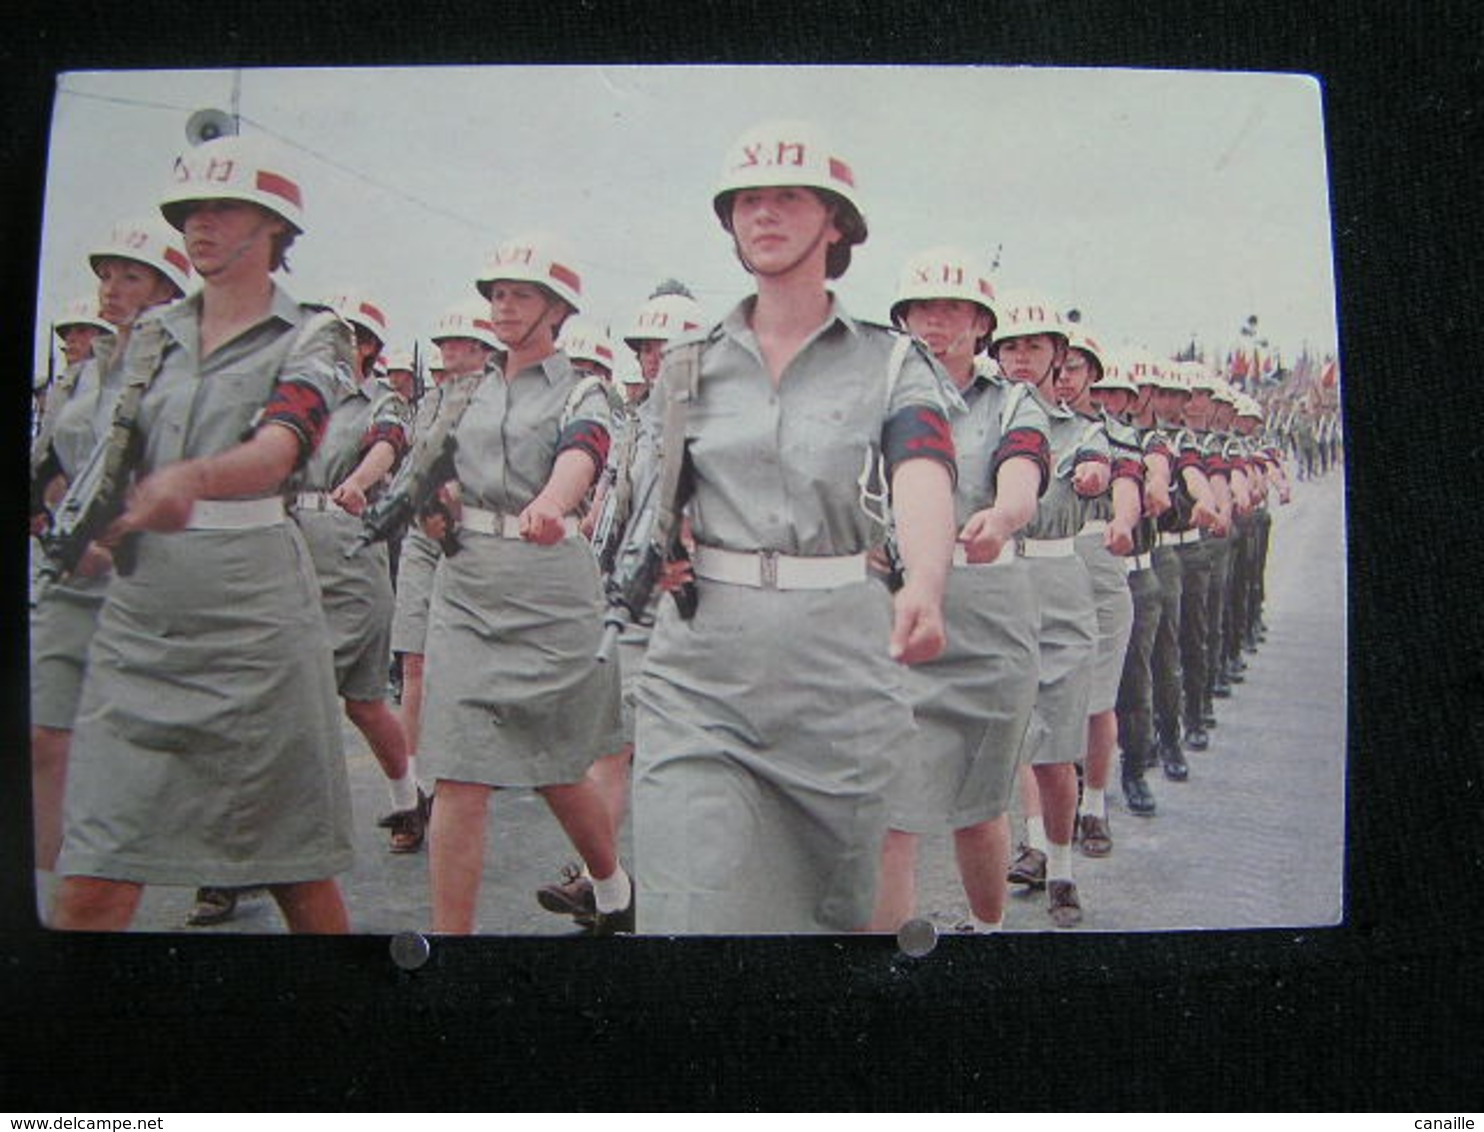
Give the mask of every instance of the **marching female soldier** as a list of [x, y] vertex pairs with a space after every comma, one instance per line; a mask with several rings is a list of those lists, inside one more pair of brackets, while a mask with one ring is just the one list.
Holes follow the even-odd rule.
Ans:
[[396, 854], [416, 852], [423, 844], [426, 811], [413, 774], [409, 773], [407, 739], [400, 723], [385, 701], [390, 657], [390, 626], [394, 605], [386, 544], [380, 543], [355, 550], [363, 526], [357, 519], [408, 447], [408, 408], [387, 383], [370, 374], [370, 366], [381, 350], [388, 333], [385, 314], [377, 303], [352, 291], [333, 296], [329, 305], [349, 323], [355, 336], [354, 365], [347, 376], [350, 389], [332, 412], [323, 441], [303, 472], [294, 501], [294, 517], [304, 535], [320, 581], [321, 597], [335, 653], [337, 686], [347, 716], [365, 738], [388, 783], [392, 811], [378, 823], [389, 830], [389, 850]]
[[1166, 778], [1179, 783], [1188, 779], [1189, 768], [1181, 746], [1181, 723], [1187, 678], [1183, 669], [1181, 642], [1183, 611], [1187, 603], [1185, 560], [1180, 549], [1198, 542], [1201, 528], [1217, 522], [1214, 494], [1202, 468], [1199, 445], [1191, 431], [1184, 427], [1184, 409], [1191, 396], [1190, 387], [1173, 362], [1162, 362], [1152, 402], [1156, 423], [1166, 434], [1174, 463], [1170, 507], [1158, 520], [1159, 540], [1152, 557], [1161, 587], [1161, 617], [1152, 657], [1157, 754]]
[[1209, 745], [1208, 729], [1214, 720], [1210, 700], [1208, 648], [1212, 628], [1209, 617], [1211, 588], [1219, 582], [1217, 572], [1227, 555], [1226, 542], [1231, 512], [1231, 499], [1225, 462], [1221, 455], [1219, 442], [1210, 429], [1217, 380], [1204, 364], [1195, 360], [1179, 363], [1191, 395], [1183, 408], [1183, 422], [1193, 439], [1200, 467], [1210, 489], [1215, 519], [1202, 533], [1176, 547], [1182, 565], [1182, 589], [1180, 649], [1183, 684], [1184, 744], [1192, 750], [1205, 750]]
[[[623, 339], [638, 363], [637, 380], [625, 384], [624, 403], [613, 411], [611, 448], [607, 467], [595, 491], [592, 504], [581, 529], [591, 539], [596, 521], [610, 491], [623, 491], [629, 503], [615, 517], [626, 523], [636, 494], [642, 487], [642, 470], [638, 467], [643, 427], [641, 409], [660, 368], [662, 352], [666, 342], [702, 329], [701, 308], [689, 294], [656, 291], [639, 310]], [[621, 830], [628, 813], [634, 734], [634, 692], [647, 650], [650, 634], [647, 624], [628, 624], [618, 639], [616, 653], [621, 677], [623, 746], [617, 753], [599, 758], [587, 773], [603, 798], [616, 833]], [[579, 924], [590, 927], [596, 912], [591, 879], [579, 865], [566, 865], [562, 881], [541, 887], [537, 899], [550, 912], [573, 915]]]
[[615, 832], [599, 795], [584, 775], [596, 757], [619, 748], [618, 673], [594, 660], [602, 629], [598, 578], [591, 548], [577, 534], [576, 512], [608, 456], [608, 397], [596, 379], [581, 379], [555, 344], [563, 321], [580, 308], [581, 278], [569, 254], [548, 235], [509, 240], [494, 251], [477, 283], [491, 304], [490, 321], [508, 353], [503, 367], [488, 369], [456, 425], [454, 461], [460, 504], [459, 550], [442, 558], [435, 576], [427, 644], [427, 692], [422, 753], [436, 782], [431, 851], [434, 931], [457, 933], [474, 931], [491, 789], [521, 785], [539, 789], [593, 876], [599, 930], [632, 930], [633, 901], [629, 877], [618, 861]]
[[[997, 309], [1001, 319], [990, 348], [1008, 379], [1033, 386], [1048, 406], [1052, 475], [1021, 545], [1034, 584], [1039, 610], [1039, 680], [1035, 711], [1024, 745], [1031, 774], [1023, 777], [1029, 841], [1011, 868], [1010, 881], [1048, 889], [1048, 913], [1056, 927], [1072, 927], [1081, 921], [1080, 899], [1072, 877], [1071, 848], [1076, 821], [1077, 781], [1075, 764], [1083, 754], [1097, 634], [1097, 619], [1090, 576], [1075, 548], [1075, 538], [1083, 523], [1083, 499], [1101, 495], [1110, 485], [1110, 454], [1102, 425], [1084, 420], [1058, 401], [1054, 385], [1067, 356], [1068, 328], [1053, 305], [1040, 296], [1006, 296]], [[1039, 821], [1046, 848], [1037, 846]]]
[[[872, 914], [893, 761], [907, 756], [912, 720], [895, 663], [929, 660], [943, 649], [942, 594], [953, 546], [952, 447], [939, 374], [909, 338], [850, 319], [826, 285], [847, 271], [852, 247], [867, 238], [851, 166], [809, 123], [780, 122], [749, 129], [728, 152], [712, 207], [758, 288], [696, 345], [672, 344], [667, 354], [699, 349], [699, 378], [682, 435], [659, 438], [666, 459], [686, 458], [698, 604], [693, 620], [683, 620], [673, 602], [662, 602], [639, 689], [634, 782], [634, 821], [642, 930], [663, 933], [843, 931], [866, 927]], [[893, 599], [867, 572], [866, 553], [883, 544], [885, 516], [865, 498], [882, 461], [891, 490], [907, 580]], [[656, 400], [670, 397], [671, 362], [662, 374]]]
[[998, 931], [1003, 922], [1010, 848], [1008, 815], [1017, 759], [1036, 698], [1038, 625], [1031, 579], [1016, 555], [1014, 536], [1033, 516], [1050, 471], [1047, 416], [1028, 387], [978, 372], [974, 361], [996, 327], [993, 288], [965, 254], [952, 248], [934, 248], [914, 256], [901, 274], [891, 320], [925, 343], [950, 376], [967, 406], [952, 418], [958, 477], [953, 500], [959, 532], [943, 606], [950, 639], [942, 655], [907, 672], [907, 685], [919, 733], [893, 787], [890, 825], [883, 850], [881, 883], [872, 928], [894, 932], [915, 913], [915, 856], [919, 834], [951, 827], [960, 876], [977, 930]]
[[1084, 501], [1084, 521], [1074, 545], [1091, 577], [1097, 622], [1097, 640], [1089, 702], [1083, 783], [1076, 834], [1080, 851], [1091, 858], [1109, 855], [1113, 845], [1105, 799], [1117, 738], [1116, 699], [1133, 620], [1127, 557], [1133, 550], [1134, 528], [1140, 517], [1143, 478], [1142, 459], [1138, 438], [1127, 425], [1095, 407], [1090, 389], [1105, 374], [1103, 347], [1083, 326], [1070, 328], [1068, 355], [1054, 388], [1060, 401], [1076, 411], [1082, 420], [1100, 422], [1109, 443], [1112, 479], [1109, 492]]
[[[583, 319], [571, 319], [563, 328], [559, 347], [579, 374], [591, 374], [601, 378], [606, 388], [611, 390], [615, 361], [613, 345], [605, 328], [593, 320]], [[611, 400], [619, 399], [618, 392], [614, 390]]]
[[111, 581], [89, 656], [69, 771], [56, 926], [80, 929], [123, 929], [132, 919], [144, 884], [267, 883], [293, 931], [345, 932], [348, 919], [333, 875], [350, 867], [348, 788], [336, 704], [333, 663], [313, 568], [298, 528], [284, 520], [282, 484], [316, 447], [340, 389], [337, 365], [349, 357], [349, 333], [337, 316], [315, 316], [276, 287], [270, 275], [303, 227], [301, 188], [280, 154], [257, 140], [225, 136], [181, 156], [160, 207], [167, 221], [180, 230], [203, 290], [135, 328], [123, 363], [125, 380], [149, 381], [139, 420], [142, 453], [135, 492], [107, 542], [133, 538], [134, 570]]
[[1230, 625], [1231, 583], [1241, 549], [1242, 533], [1250, 508], [1240, 448], [1230, 430], [1235, 411], [1235, 394], [1225, 382], [1217, 377], [1213, 391], [1207, 457], [1208, 475], [1226, 502], [1227, 534], [1208, 539], [1211, 552], [1212, 574], [1207, 607], [1207, 662], [1204, 723], [1208, 729], [1215, 726], [1214, 698], [1229, 698], [1232, 682], [1239, 683], [1244, 679], [1240, 672], [1233, 672], [1226, 660], [1226, 640]]
[[[424, 688], [424, 667], [429, 606], [434, 575], [442, 553], [439, 540], [447, 536], [447, 511], [442, 503], [428, 520], [429, 530], [412, 523], [402, 538], [391, 632], [391, 648], [401, 661], [402, 688], [400, 717], [407, 742], [409, 771], [415, 782], [422, 782], [418, 768]], [[441, 315], [431, 339], [437, 356], [430, 360], [429, 374], [433, 384], [421, 397], [413, 427], [414, 438], [430, 427], [441, 402], [445, 381], [450, 377], [483, 373], [498, 351], [499, 343], [489, 318], [488, 305], [476, 299], [457, 304]]]
[[[88, 260], [99, 281], [94, 307], [112, 331], [109, 335], [88, 335], [89, 356], [54, 390], [33, 463], [35, 497], [57, 502], [66, 484], [79, 473], [109, 425], [121, 385], [120, 362], [133, 325], [145, 311], [182, 296], [192, 272], [179, 235], [155, 215], [119, 222]], [[82, 686], [87, 652], [104, 598], [111, 564], [106, 553], [93, 547], [85, 555], [75, 576], [47, 588], [31, 615], [31, 744], [36, 868], [52, 871], [61, 841], [62, 802], [68, 750]]]
[[1092, 388], [1111, 417], [1132, 422], [1141, 454], [1144, 479], [1142, 516], [1134, 532], [1134, 546], [1129, 559], [1128, 583], [1133, 604], [1133, 620], [1115, 705], [1121, 756], [1120, 778], [1126, 806], [1132, 814], [1152, 817], [1158, 805], [1145, 778], [1145, 769], [1155, 761], [1152, 654], [1161, 616], [1161, 583], [1154, 566], [1154, 552], [1158, 542], [1157, 517], [1170, 507], [1170, 481], [1174, 461], [1165, 434], [1154, 426], [1151, 403], [1158, 376], [1153, 356], [1131, 354], [1106, 366], [1103, 379]]

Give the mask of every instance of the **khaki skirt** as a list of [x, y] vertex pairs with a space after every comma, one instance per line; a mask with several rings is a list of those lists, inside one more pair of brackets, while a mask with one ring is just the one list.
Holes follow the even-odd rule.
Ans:
[[242, 531], [193, 531], [140, 537], [135, 572], [112, 579], [93, 640], [70, 756], [60, 873], [148, 883], [236, 885], [299, 882], [326, 878], [349, 868], [352, 859], [349, 796], [332, 659], [314, 570], [297, 526], [287, 524]]

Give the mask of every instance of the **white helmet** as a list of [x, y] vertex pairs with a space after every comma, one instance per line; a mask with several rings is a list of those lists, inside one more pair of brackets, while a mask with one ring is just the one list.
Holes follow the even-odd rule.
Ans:
[[89, 326], [110, 334], [114, 333], [116, 328], [111, 324], [104, 320], [99, 312], [99, 303], [97, 295], [93, 294], [75, 297], [66, 303], [53, 323], [54, 330], [59, 338], [64, 337], [67, 329], [75, 325]]
[[1260, 421], [1264, 419], [1264, 413], [1260, 404], [1253, 398], [1245, 394], [1238, 394], [1236, 401], [1236, 416], [1241, 417], [1248, 417]]
[[364, 293], [354, 289], [344, 288], [334, 294], [324, 302], [348, 322], [368, 332], [384, 345], [390, 337], [389, 321], [381, 306], [367, 297]]
[[482, 269], [475, 282], [479, 293], [489, 300], [492, 284], [499, 279], [537, 283], [568, 304], [574, 313], [581, 310], [582, 279], [573, 255], [564, 241], [548, 233], [527, 233], [505, 241], [487, 255]]
[[572, 319], [564, 326], [557, 346], [571, 359], [588, 361], [603, 366], [611, 373], [615, 367], [615, 357], [613, 345], [605, 328], [590, 320], [582, 319]]
[[1058, 306], [1042, 295], [1029, 292], [1017, 292], [1002, 295], [996, 305], [998, 322], [991, 341], [991, 351], [995, 350], [1007, 339], [1038, 334], [1047, 334], [1066, 342], [1072, 325], [1064, 320]]
[[414, 372], [414, 358], [412, 349], [398, 348], [390, 351], [386, 354], [386, 369], [388, 373], [397, 371]]
[[226, 135], [196, 146], [176, 158], [172, 183], [161, 195], [160, 210], [168, 224], [182, 231], [189, 204], [209, 200], [239, 200], [256, 204], [285, 220], [296, 234], [304, 230], [303, 194], [298, 176], [283, 150], [264, 138]]
[[976, 304], [990, 316], [992, 334], [998, 318], [994, 305], [996, 299], [994, 288], [982, 271], [974, 265], [974, 259], [959, 248], [940, 246], [919, 252], [908, 260], [899, 276], [896, 296], [890, 311], [891, 322], [900, 327], [904, 326], [906, 306], [914, 300], [955, 299]]
[[[1089, 387], [1094, 391], [1124, 390], [1136, 396], [1139, 392], [1139, 388], [1130, 372], [1131, 363], [1121, 355], [1104, 352], [1098, 355], [1102, 368], [1102, 375]], [[1079, 345], [1074, 339], [1073, 345]]]
[[640, 371], [636, 370], [628, 370], [619, 379], [620, 384], [629, 385], [647, 385], [648, 381]]
[[766, 122], [753, 126], [738, 137], [727, 151], [713, 198], [713, 207], [723, 227], [730, 231], [730, 198], [737, 190], [762, 187], [803, 186], [833, 194], [842, 204], [835, 221], [847, 246], [863, 243], [868, 235], [857, 194], [853, 170], [812, 122], [794, 120]]
[[1185, 360], [1174, 363], [1191, 392], [1204, 392], [1214, 395], [1218, 387], [1218, 380], [1205, 364], [1197, 360]]
[[1099, 338], [1095, 336], [1083, 325], [1079, 323], [1069, 325], [1066, 331], [1069, 348], [1076, 348], [1091, 356], [1096, 362], [1100, 371], [1106, 373], [1109, 362], [1109, 357]]
[[638, 351], [640, 342], [646, 340], [668, 341], [691, 331], [702, 329], [705, 324], [702, 309], [697, 301], [682, 294], [667, 294], [650, 298], [641, 306], [623, 337], [630, 350]]
[[1236, 394], [1234, 389], [1225, 381], [1219, 378], [1215, 378], [1212, 396], [1215, 401], [1236, 406]]
[[158, 271], [175, 289], [178, 296], [183, 295], [190, 281], [192, 268], [178, 233], [156, 214], [122, 220], [114, 225], [107, 239], [89, 254], [89, 262], [94, 272], [98, 273], [100, 262], [106, 258], [120, 258], [142, 263]]
[[[473, 299], [455, 305], [444, 312], [437, 321], [431, 340], [435, 347], [444, 339], [455, 338], [469, 338], [498, 351], [503, 348], [495, 333], [488, 304]], [[430, 370], [434, 368], [430, 360]]]

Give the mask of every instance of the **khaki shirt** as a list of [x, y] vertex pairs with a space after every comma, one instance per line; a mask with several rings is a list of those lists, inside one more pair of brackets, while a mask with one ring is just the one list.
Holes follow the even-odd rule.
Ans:
[[398, 426], [410, 440], [411, 408], [386, 381], [371, 376], [344, 397], [331, 416], [322, 442], [305, 468], [302, 490], [327, 491], [338, 487], [359, 465], [364, 458], [363, 441], [369, 429], [379, 425]]
[[606, 432], [611, 428], [608, 397], [599, 383], [593, 383], [574, 408], [568, 421], [564, 419], [570, 394], [582, 377], [560, 350], [507, 380], [497, 366], [491, 366], [465, 411], [456, 430], [454, 464], [464, 503], [508, 514], [519, 514], [541, 492], [552, 473], [563, 429], [570, 422], [585, 421], [596, 423]]
[[[836, 298], [825, 320], [791, 360], [775, 388], [748, 320], [756, 300], [751, 296], [736, 307], [704, 340], [698, 395], [688, 414], [686, 434], [694, 489], [689, 508], [697, 543], [741, 551], [768, 550], [800, 556], [839, 556], [859, 553], [882, 544], [885, 536], [878, 508], [874, 519], [863, 507], [860, 480], [876, 469], [887, 421], [901, 410], [920, 405], [947, 419], [948, 379], [921, 347], [909, 349], [888, 400], [888, 366], [899, 332], [852, 319]], [[650, 398], [662, 412], [664, 389]]]
[[156, 328], [165, 336], [160, 368], [141, 406], [140, 428], [145, 440], [141, 475], [173, 462], [219, 454], [248, 439], [257, 427], [259, 414], [280, 382], [296, 382], [314, 389], [331, 412], [347, 390], [339, 368], [351, 355], [350, 329], [344, 322], [325, 323], [307, 341], [299, 342], [298, 327], [318, 308], [302, 305], [275, 284], [269, 311], [262, 320], [217, 348], [209, 357], [199, 357], [199, 326], [202, 298], [199, 292], [142, 321], [131, 335], [123, 367], [131, 375]]
[[1102, 421], [1085, 417], [1062, 405], [1047, 408], [1051, 446], [1052, 473], [1047, 487], [1038, 504], [1037, 513], [1022, 533], [1026, 538], [1041, 540], [1074, 537], [1089, 516], [1089, 502], [1075, 492], [1072, 481], [1076, 465], [1090, 459], [1110, 462], [1110, 448]]
[[952, 417], [952, 424], [958, 470], [954, 494], [956, 525], [961, 529], [973, 514], [993, 505], [996, 495], [994, 479], [999, 464], [998, 455], [1002, 441], [1012, 431], [1029, 430], [1049, 439], [1049, 422], [1045, 410], [1028, 389], [1002, 377], [980, 374], [961, 394], [965, 409]]

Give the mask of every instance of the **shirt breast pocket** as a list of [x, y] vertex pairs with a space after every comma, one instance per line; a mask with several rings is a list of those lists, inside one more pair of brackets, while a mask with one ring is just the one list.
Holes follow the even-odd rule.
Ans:
[[276, 373], [225, 370], [206, 377], [198, 394], [190, 427], [189, 449], [192, 456], [207, 455], [222, 451], [250, 438], [258, 422], [258, 415], [267, 403], [276, 382]]

